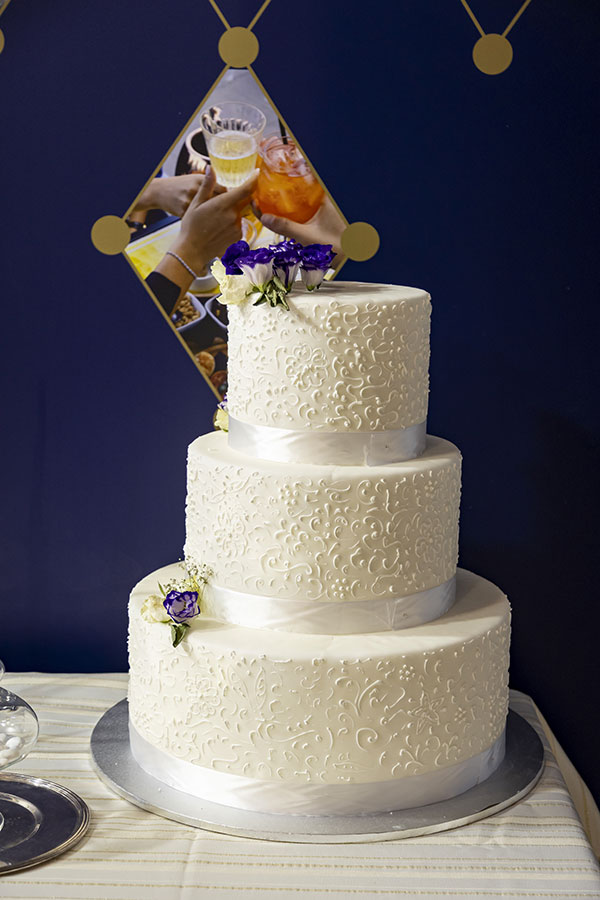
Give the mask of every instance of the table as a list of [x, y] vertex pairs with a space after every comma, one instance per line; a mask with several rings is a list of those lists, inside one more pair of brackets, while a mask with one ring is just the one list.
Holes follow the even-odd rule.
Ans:
[[[0, 878], [0, 897], [15, 900], [58, 898], [65, 900], [193, 900], [210, 897], [225, 900], [254, 897], [281, 900], [409, 897], [425, 900], [444, 898], [600, 898], [600, 871], [591, 844], [600, 832], [592, 799], [545, 724], [530, 697], [512, 691], [511, 706], [534, 726], [545, 743], [546, 761], [543, 776], [534, 791], [520, 803], [488, 819], [452, 831], [404, 840], [356, 845], [271, 843], [205, 832], [150, 814], [113, 795], [91, 770], [89, 748], [91, 730], [104, 711], [126, 695], [126, 674], [89, 675], [22, 673], [4, 676], [3, 685], [24, 697], [39, 714], [41, 727], [38, 745], [16, 769], [63, 783], [81, 795], [89, 805], [93, 819], [88, 834], [76, 848], [44, 865]], [[586, 823], [589, 838], [577, 812], [575, 800]], [[574, 793], [570, 795], [557, 756]]]

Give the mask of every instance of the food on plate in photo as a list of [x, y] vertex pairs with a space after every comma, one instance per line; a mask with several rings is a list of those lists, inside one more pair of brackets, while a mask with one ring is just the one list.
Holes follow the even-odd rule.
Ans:
[[210, 376], [210, 381], [212, 384], [221, 395], [225, 394], [227, 387], [227, 374], [226, 370], [220, 370], [215, 372]]
[[215, 370], [215, 359], [213, 355], [206, 351], [202, 351], [195, 356], [204, 374], [209, 378]]

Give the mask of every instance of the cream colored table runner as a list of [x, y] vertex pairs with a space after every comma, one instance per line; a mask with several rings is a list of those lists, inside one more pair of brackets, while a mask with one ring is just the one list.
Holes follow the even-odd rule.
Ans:
[[[513, 691], [511, 706], [534, 726], [546, 744], [546, 766], [540, 783], [525, 800], [491, 818], [448, 832], [406, 840], [352, 845], [271, 843], [204, 832], [148, 813], [113, 795], [95, 775], [90, 766], [89, 741], [91, 730], [104, 711], [126, 695], [127, 675], [51, 675], [22, 673], [4, 676], [3, 685], [24, 697], [37, 711], [41, 724], [40, 739], [32, 754], [15, 769], [62, 783], [80, 794], [90, 806], [93, 821], [87, 835], [75, 849], [44, 865], [0, 878], [0, 898], [23, 900], [54, 898], [61, 900], [176, 900], [262, 898], [273, 900], [410, 897], [425, 900], [444, 898], [600, 898], [600, 873], [595, 856], [556, 758], [561, 752], [550, 732], [547, 738], [531, 698]], [[561, 761], [592, 840], [598, 825], [596, 808], [581, 780], [563, 755]]]

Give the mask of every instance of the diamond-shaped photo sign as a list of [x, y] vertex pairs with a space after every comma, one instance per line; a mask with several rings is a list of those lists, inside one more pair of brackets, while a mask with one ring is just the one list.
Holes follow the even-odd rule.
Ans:
[[218, 301], [219, 286], [211, 271], [212, 264], [234, 241], [245, 240], [251, 250], [274, 245], [291, 238], [303, 244], [331, 244], [335, 255], [326, 277], [333, 278], [345, 260], [341, 238], [349, 225], [290, 130], [250, 68], [227, 68], [217, 80], [169, 151], [153, 178], [148, 181], [125, 216], [131, 235], [124, 254], [140, 278], [144, 280], [158, 305], [217, 396], [222, 399], [227, 389], [227, 307]]

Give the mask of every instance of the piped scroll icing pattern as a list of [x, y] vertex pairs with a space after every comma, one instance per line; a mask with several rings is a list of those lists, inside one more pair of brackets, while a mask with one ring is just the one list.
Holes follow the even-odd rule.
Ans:
[[458, 524], [460, 489], [460, 453], [448, 442], [438, 442], [448, 449], [442, 460], [414, 459], [405, 471], [400, 466], [379, 468], [377, 476], [344, 474], [344, 468], [310, 466], [303, 469], [268, 463], [241, 465], [239, 455], [227, 455], [223, 435], [200, 437], [189, 449], [185, 557], [211, 567], [214, 583], [238, 591], [288, 599], [346, 601], [401, 597], [440, 585], [455, 574], [458, 550]]
[[508, 684], [509, 613], [496, 627], [454, 647], [400, 656], [391, 651], [392, 641], [381, 656], [336, 660], [317, 658], [302, 663], [290, 658], [270, 658], [263, 654], [247, 655], [234, 649], [216, 652], [209, 637], [203, 642], [201, 622], [183, 651], [174, 654], [164, 631], [132, 614], [130, 648], [131, 660], [130, 707], [133, 723], [142, 736], [160, 749], [189, 762], [225, 773], [292, 783], [344, 783], [373, 782], [430, 772], [459, 762], [487, 749], [502, 732], [507, 712]]
[[[241, 421], [280, 428], [337, 431], [381, 431], [405, 428], [425, 420], [427, 413], [428, 389], [430, 300], [425, 292], [413, 291], [409, 300], [410, 290], [381, 285], [353, 285], [345, 290], [343, 284], [325, 286], [307, 302], [299, 303], [290, 298], [290, 311], [245, 305], [229, 308], [229, 326], [228, 401], [230, 414]], [[356, 302], [356, 295], [360, 288], [366, 288], [374, 300]]]

